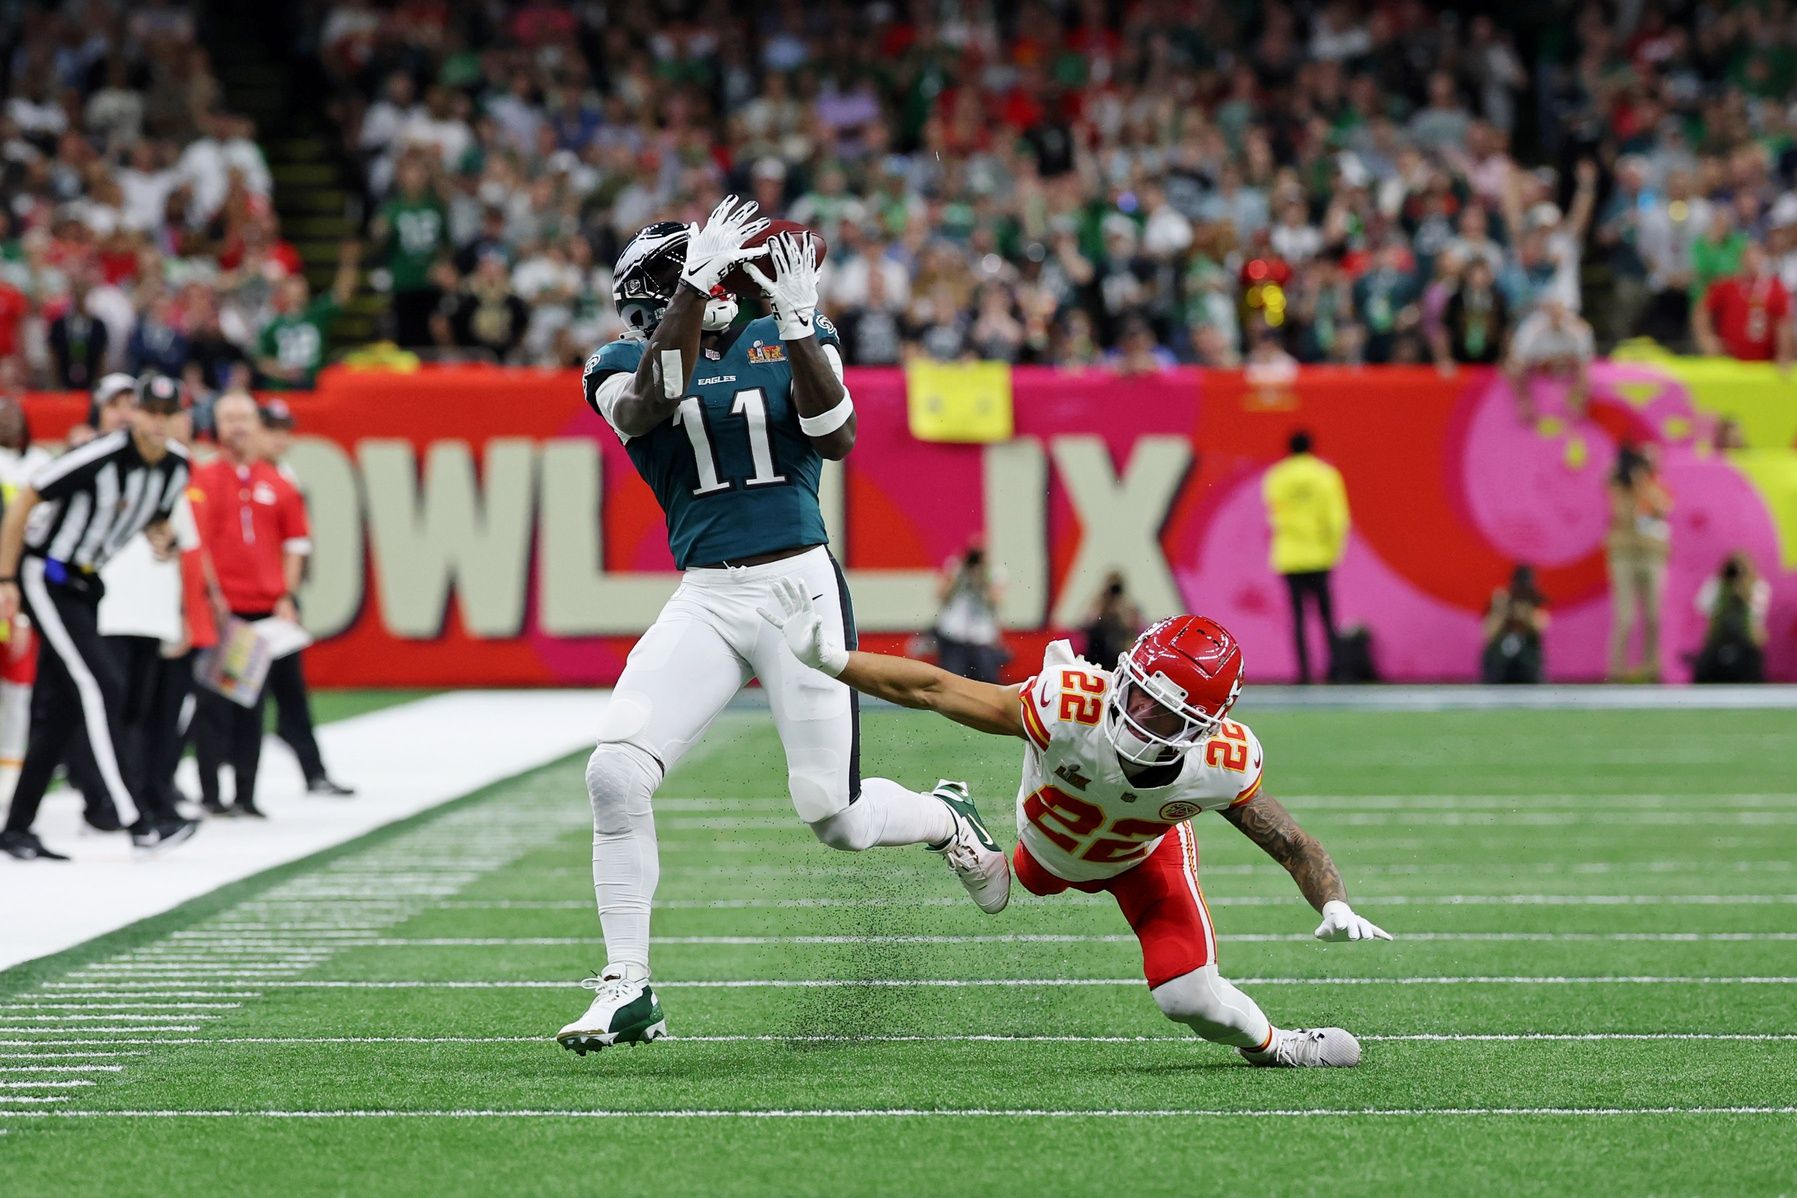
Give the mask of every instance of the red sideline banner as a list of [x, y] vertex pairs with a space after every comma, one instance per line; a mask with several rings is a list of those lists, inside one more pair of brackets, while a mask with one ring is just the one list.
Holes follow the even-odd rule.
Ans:
[[[1279, 681], [1296, 673], [1283, 588], [1271, 570], [1259, 479], [1300, 426], [1344, 473], [1355, 523], [1335, 589], [1342, 622], [1367, 626], [1382, 675], [1405, 680], [1474, 680], [1489, 596], [1519, 560], [1535, 563], [1555, 617], [1545, 654], [1552, 679], [1601, 678], [1609, 615], [1603, 548], [1606, 480], [1618, 441], [1652, 439], [1667, 446], [1664, 473], [1678, 500], [1667, 608], [1670, 676], [1703, 631], [1690, 599], [1728, 551], [1749, 549], [1780, 595], [1769, 665], [1778, 677], [1797, 677], [1797, 575], [1783, 575], [1777, 520], [1747, 471], [1703, 451], [1687, 395], [1649, 367], [1602, 367], [1588, 417], [1521, 425], [1506, 384], [1485, 371], [1444, 379], [1431, 369], [1308, 370], [1290, 384], [1256, 386], [1238, 372], [1173, 371], [1147, 378], [1029, 368], [1014, 371], [1015, 437], [989, 445], [923, 444], [908, 433], [902, 371], [851, 370], [861, 434], [848, 463], [827, 468], [822, 501], [868, 648], [895, 651], [934, 620], [936, 571], [978, 534], [1006, 581], [1001, 615], [1020, 678], [1050, 639], [1082, 624], [1110, 570], [1120, 570], [1148, 616], [1193, 609], [1223, 620], [1243, 642], [1250, 679]], [[300, 425], [290, 462], [308, 495], [316, 549], [302, 604], [319, 644], [308, 653], [308, 673], [319, 686], [476, 686], [610, 683], [676, 583], [659, 510], [612, 432], [581, 401], [578, 372], [464, 367], [397, 373], [327, 370], [316, 392], [290, 397]], [[58, 438], [84, 405], [47, 395], [28, 402], [35, 434]], [[1643, 402], [1644, 376], [1664, 390]]]

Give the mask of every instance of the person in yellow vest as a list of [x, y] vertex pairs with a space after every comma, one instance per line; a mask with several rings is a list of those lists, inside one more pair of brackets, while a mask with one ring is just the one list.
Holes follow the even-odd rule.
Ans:
[[1329, 576], [1343, 554], [1350, 523], [1349, 509], [1341, 472], [1312, 454], [1312, 436], [1306, 431], [1296, 431], [1289, 441], [1289, 455], [1268, 470], [1263, 482], [1263, 495], [1272, 532], [1271, 567], [1285, 578], [1289, 590], [1300, 683], [1311, 683], [1310, 658], [1305, 634], [1304, 611], [1307, 601], [1314, 604], [1325, 633], [1329, 655], [1333, 656], [1336, 636]]

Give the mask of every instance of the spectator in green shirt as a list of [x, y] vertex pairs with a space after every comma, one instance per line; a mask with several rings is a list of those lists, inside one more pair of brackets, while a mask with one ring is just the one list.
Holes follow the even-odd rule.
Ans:
[[310, 389], [324, 361], [329, 342], [329, 329], [338, 312], [354, 293], [360, 249], [358, 242], [346, 241], [341, 248], [337, 272], [331, 291], [313, 300], [304, 275], [289, 275], [278, 286], [273, 299], [274, 317], [261, 329], [257, 342], [256, 365], [264, 386], [277, 389]]
[[1740, 274], [1742, 255], [1749, 241], [1748, 234], [1736, 227], [1732, 210], [1726, 204], [1715, 204], [1712, 211], [1710, 225], [1691, 246], [1692, 278], [1690, 290], [1693, 305], [1701, 304], [1711, 284], [1718, 280]]
[[427, 161], [414, 153], [404, 158], [396, 170], [396, 190], [380, 209], [371, 224], [372, 239], [384, 252], [383, 264], [390, 275], [395, 341], [406, 348], [431, 345], [430, 319], [442, 297], [432, 276], [434, 267], [450, 246], [446, 210], [434, 186]]

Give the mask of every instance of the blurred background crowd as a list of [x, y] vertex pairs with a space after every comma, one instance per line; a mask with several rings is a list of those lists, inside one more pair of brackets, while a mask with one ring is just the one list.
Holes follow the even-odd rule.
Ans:
[[303, 388], [333, 352], [385, 338], [422, 355], [566, 365], [615, 334], [608, 265], [628, 235], [655, 218], [699, 219], [728, 190], [822, 230], [831, 246], [823, 299], [860, 364], [921, 354], [1151, 371], [1175, 364], [1436, 362], [1572, 365], [1620, 340], [1645, 335], [1676, 349], [1784, 360], [1790, 355], [1789, 288], [1796, 286], [1797, 13], [1789, 3], [1527, 0], [1499, 11], [1398, 0], [1194, 0], [626, 5], [345, 0], [194, 17], [190, 5], [92, 1], [12, 6], [0, 18], [0, 385], [90, 386], [107, 369], [156, 369], [187, 378], [200, 398], [233, 384]]

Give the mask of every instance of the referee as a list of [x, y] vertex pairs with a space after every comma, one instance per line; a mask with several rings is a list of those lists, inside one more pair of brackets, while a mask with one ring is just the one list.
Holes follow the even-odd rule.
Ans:
[[191, 837], [196, 825], [170, 810], [139, 809], [125, 783], [119, 760], [122, 679], [98, 632], [97, 611], [103, 587], [98, 573], [115, 552], [140, 533], [146, 533], [160, 554], [173, 551], [170, 517], [190, 478], [187, 452], [167, 435], [172, 418], [186, 406], [182, 389], [173, 379], [147, 373], [137, 384], [137, 405], [128, 428], [101, 436], [45, 465], [8, 505], [0, 525], [0, 620], [10, 619], [23, 604], [41, 635], [42, 645], [26, 753], [0, 842], [0, 850], [20, 860], [67, 860], [45, 848], [30, 829], [54, 769], [69, 748], [89, 756], [122, 818], [131, 819], [132, 844], [141, 849], [165, 848]]

